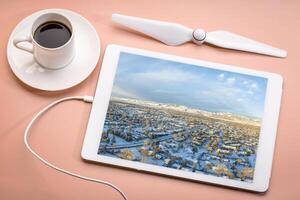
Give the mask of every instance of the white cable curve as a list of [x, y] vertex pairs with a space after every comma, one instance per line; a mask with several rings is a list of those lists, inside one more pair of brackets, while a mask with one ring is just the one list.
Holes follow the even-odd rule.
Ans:
[[51, 103], [47, 106], [45, 107], [34, 116], [28, 125], [25, 130], [24, 137], [24, 142], [28, 150], [37, 158], [43, 163], [49, 167], [66, 174], [75, 177], [85, 180], [98, 183], [103, 184], [112, 188], [118, 192], [119, 192], [122, 197], [124, 200], [128, 200], [127, 196], [121, 191], [118, 187], [111, 183], [106, 181], [88, 177], [87, 176], [83, 176], [69, 171], [56, 166], [52, 164], [43, 158], [31, 148], [28, 142], [28, 139], [29, 131], [31, 127], [34, 123], [42, 114], [55, 105], [64, 101], [73, 100], [81, 100], [88, 103], [92, 103], [93, 101], [93, 97], [91, 96], [70, 96], [72, 97], [68, 97], [62, 98]]

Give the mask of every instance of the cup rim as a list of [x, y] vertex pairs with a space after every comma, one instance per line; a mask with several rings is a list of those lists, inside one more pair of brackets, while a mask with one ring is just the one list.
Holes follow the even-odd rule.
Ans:
[[[40, 15], [36, 18], [32, 24], [30, 36], [32, 42], [34, 42], [38, 47], [42, 49], [47, 50], [53, 51], [61, 49], [68, 45], [74, 37], [74, 27], [71, 21], [72, 20], [68, 20], [70, 19], [64, 15], [60, 13], [54, 12], [47, 12], [49, 13], [45, 13]], [[71, 36], [67, 42], [61, 46], [53, 48], [51, 48], [45, 47], [41, 45], [34, 39], [33, 35], [35, 31], [34, 29], [33, 31], [33, 26], [37, 20], [38, 19], [43, 16], [49, 14], [54, 14], [59, 15], [63, 17], [67, 20], [71, 27]], [[65, 25], [64, 22], [63, 24]], [[61, 21], [60, 23], [62, 23]]]

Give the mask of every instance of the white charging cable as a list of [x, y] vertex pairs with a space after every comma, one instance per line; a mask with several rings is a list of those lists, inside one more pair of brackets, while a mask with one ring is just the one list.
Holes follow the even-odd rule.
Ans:
[[49, 109], [59, 103], [70, 100], [80, 100], [88, 103], [92, 103], [93, 101], [93, 97], [91, 96], [72, 96], [70, 97], [66, 97], [55, 101], [50, 104], [37, 113], [32, 119], [28, 125], [25, 131], [24, 136], [24, 142], [28, 150], [37, 158], [42, 162], [49, 167], [54, 169], [58, 171], [69, 175], [75, 177], [85, 180], [94, 182], [106, 185], [112, 188], [118, 192], [120, 193], [124, 200], [128, 200], [128, 199], [124, 193], [118, 187], [111, 183], [106, 181], [88, 177], [87, 176], [83, 176], [69, 171], [56, 166], [52, 164], [43, 158], [31, 148], [28, 142], [28, 139], [29, 131], [31, 127], [38, 118]]

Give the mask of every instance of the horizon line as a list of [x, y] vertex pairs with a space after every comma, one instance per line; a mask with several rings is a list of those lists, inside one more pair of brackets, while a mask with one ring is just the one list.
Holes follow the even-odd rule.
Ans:
[[111, 95], [110, 99], [111, 101], [111, 98], [122, 98], [127, 99], [131, 100], [130, 99], [134, 100], [143, 101], [154, 102], [154, 103], [170, 105], [183, 106], [189, 109], [193, 109], [207, 112], [212, 113], [225, 113], [232, 114], [238, 116], [245, 117], [253, 119], [257, 119], [257, 120], [261, 121], [263, 117], [250, 116], [248, 115], [237, 113], [229, 112], [215, 111], [211, 111], [204, 109], [189, 107], [188, 106], [174, 103], [165, 103], [149, 100], [133, 98], [124, 97], [116, 96]]

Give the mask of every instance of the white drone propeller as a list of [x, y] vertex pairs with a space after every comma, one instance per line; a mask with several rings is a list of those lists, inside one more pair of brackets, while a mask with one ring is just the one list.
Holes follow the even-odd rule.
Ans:
[[245, 51], [279, 57], [287, 57], [287, 51], [283, 50], [258, 42], [236, 34], [227, 31], [219, 30], [221, 31], [206, 32], [201, 29], [197, 29], [193, 30], [184, 26], [174, 23], [165, 22], [135, 17], [128, 16], [117, 14], [112, 14], [112, 20], [117, 23], [142, 33], [147, 35], [160, 41], [168, 45], [174, 46], [183, 44], [187, 42], [192, 41], [197, 44], [201, 44], [205, 42], [219, 47], [238, 50]]

